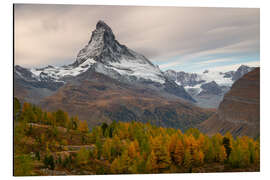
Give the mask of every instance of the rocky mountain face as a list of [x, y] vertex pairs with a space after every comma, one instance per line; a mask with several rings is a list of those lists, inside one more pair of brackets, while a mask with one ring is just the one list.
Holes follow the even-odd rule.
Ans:
[[242, 64], [236, 71], [218, 72], [206, 70], [202, 73], [187, 73], [182, 71], [178, 72], [172, 70], [168, 70], [164, 72], [165, 76], [169, 79], [175, 81], [178, 85], [182, 85], [185, 89], [197, 102], [196, 104], [201, 107], [213, 108], [217, 108], [219, 104], [222, 100], [225, 93], [229, 90], [233, 83], [247, 73], [254, 69], [254, 67], [249, 67]]
[[201, 96], [205, 94], [210, 94], [210, 93], [214, 95], [220, 95], [222, 92], [222, 88], [214, 81], [210, 81], [212, 82], [202, 84], [201, 87], [202, 91], [197, 95]]
[[[200, 123], [211, 115], [212, 111], [199, 108], [193, 105], [195, 101], [186, 91], [183, 86], [168, 78], [164, 74], [159, 68], [151, 63], [147, 58], [140, 54], [119, 43], [116, 39], [110, 27], [102, 21], [99, 21], [96, 26], [88, 43], [84, 48], [80, 50], [74, 63], [60, 67], [50, 66], [39, 68], [26, 69], [18, 66], [15, 67], [14, 80], [15, 78], [15, 96], [24, 101], [35, 103], [50, 111], [61, 108], [72, 115], [78, 115], [80, 119], [87, 120], [89, 127], [96, 125], [103, 122], [119, 121], [134, 121], [150, 122], [154, 124], [169, 127], [177, 127], [183, 130]], [[23, 69], [23, 74], [19, 69]]]
[[205, 81], [206, 80], [202, 80], [200, 76], [198, 74], [194, 73], [187, 73], [182, 71], [178, 72], [172, 70], [168, 70], [164, 72], [165, 76], [174, 81], [178, 84], [185, 86], [196, 86], [198, 84], [204, 83]]
[[238, 70], [234, 72], [232, 78], [233, 81], [235, 81], [241, 78], [242, 76], [251, 71], [255, 68], [254, 67], [250, 67], [243, 65], [241, 66], [237, 69]]
[[242, 136], [246, 135], [248, 136], [255, 137], [259, 136], [260, 120], [260, 68], [256, 68], [250, 72], [249, 72], [239, 79], [232, 85], [231, 90], [226, 93], [222, 101], [219, 106], [218, 111], [207, 120], [201, 123], [199, 127], [202, 131], [212, 134], [218, 132], [223, 134], [229, 130], [234, 136]]

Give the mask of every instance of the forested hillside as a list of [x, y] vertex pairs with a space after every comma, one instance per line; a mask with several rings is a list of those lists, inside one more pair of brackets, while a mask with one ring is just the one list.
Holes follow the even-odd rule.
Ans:
[[21, 104], [15, 97], [14, 102], [14, 176], [35, 175], [59, 175], [82, 174], [116, 174], [139, 173], [170, 173], [193, 172], [213, 172], [236, 171], [259, 171], [260, 167], [260, 144], [259, 139], [253, 139], [245, 136], [234, 138], [228, 133], [223, 136], [220, 134], [216, 134], [210, 137], [192, 128], [187, 130], [183, 133], [179, 129], [158, 127], [149, 123], [133, 122], [117, 122], [115, 121], [110, 124], [103, 123], [89, 130], [86, 121], [82, 121], [75, 117], [71, 117], [65, 112], [61, 110], [54, 112], [45, 112], [40, 108], [28, 103]]

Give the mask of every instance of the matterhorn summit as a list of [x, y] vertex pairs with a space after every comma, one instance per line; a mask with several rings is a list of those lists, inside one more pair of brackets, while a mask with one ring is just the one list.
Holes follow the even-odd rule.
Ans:
[[96, 29], [92, 33], [89, 43], [82, 49], [80, 50], [74, 63], [71, 64], [71, 65], [59, 67], [49, 66], [45, 68], [35, 69], [30, 70], [35, 76], [46, 75], [55, 80], [56, 81], [63, 81], [67, 77], [76, 76], [84, 72], [93, 66], [97, 72], [102, 73], [111, 77], [117, 79], [122, 75], [121, 79], [129, 80], [146, 81], [151, 81], [163, 84], [165, 82], [165, 78], [163, 74], [159, 68], [155, 66], [146, 58], [142, 55], [128, 48], [124, 45], [122, 45], [116, 40], [114, 35], [110, 27], [106, 23], [102, 21], [98, 21], [96, 25]]
[[78, 65], [90, 58], [95, 58], [97, 61], [99, 56], [100, 57], [102, 53], [106, 52], [112, 52], [116, 50], [116, 51], [121, 49], [122, 48], [117, 49], [117, 47], [120, 47], [120, 45], [115, 39], [115, 37], [110, 27], [102, 21], [100, 21], [96, 24], [96, 28], [92, 33], [92, 35], [90, 40], [88, 44], [81, 50], [79, 52], [76, 59], [75, 64], [76, 65]]
[[122, 45], [116, 40], [114, 35], [110, 27], [106, 23], [102, 21], [98, 21], [96, 28], [92, 33], [91, 38], [89, 42], [78, 54], [75, 63], [73, 64], [76, 68], [82, 64], [90, 64], [97, 63], [97, 70], [101, 73], [105, 73], [115, 78], [117, 73], [124, 76], [130, 76], [134, 79], [140, 80], [149, 80], [160, 83], [164, 83], [165, 79], [162, 73], [159, 68], [155, 66], [146, 58], [142, 55], [128, 48], [124, 45]]
[[78, 65], [84, 62], [88, 59], [93, 59], [98, 62], [101, 62], [105, 64], [109, 64], [109, 62], [116, 62], [120, 63], [122, 59], [123, 60], [127, 60], [131, 61], [132, 60], [147, 64], [154, 66], [152, 63], [143, 56], [127, 48], [126, 46], [122, 45], [116, 40], [114, 35], [110, 27], [102, 21], [98, 21], [96, 25], [96, 29], [92, 32], [92, 35], [90, 40], [88, 44], [78, 53], [75, 64]]

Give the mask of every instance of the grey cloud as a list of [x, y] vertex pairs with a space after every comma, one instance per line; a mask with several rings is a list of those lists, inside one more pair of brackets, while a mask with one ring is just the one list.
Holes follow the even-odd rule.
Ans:
[[104, 20], [113, 30], [119, 42], [143, 54], [153, 61], [164, 61], [171, 57], [178, 56], [184, 57], [205, 54], [221, 52], [233, 53], [237, 47], [238, 53], [253, 52], [259, 52], [259, 9], [233, 8], [191, 8], [169, 7], [152, 7], [130, 6], [88, 6], [56, 5], [21, 5], [15, 5], [15, 63], [30, 66], [39, 66], [45, 64], [59, 64], [74, 60], [79, 50], [85, 46], [89, 40], [96, 23], [100, 19]]

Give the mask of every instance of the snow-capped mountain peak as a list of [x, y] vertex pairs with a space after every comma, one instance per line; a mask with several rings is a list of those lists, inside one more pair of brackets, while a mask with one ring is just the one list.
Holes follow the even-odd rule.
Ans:
[[[110, 27], [102, 21], [99, 21], [96, 26], [96, 29], [92, 33], [91, 38], [89, 42], [79, 53], [74, 64], [76, 68], [76, 66], [80, 66], [80, 64], [90, 59], [102, 64], [97, 66], [99, 72], [106, 72], [106, 75], [116, 78], [115, 74], [120, 74], [118, 75], [125, 76], [128, 80], [131, 76], [132, 78], [149, 80], [163, 84], [165, 82], [165, 78], [163, 74], [159, 68], [155, 66], [146, 58], [142, 55], [132, 50], [121, 44], [116, 40], [114, 35]], [[102, 71], [101, 66], [103, 69]]]
[[80, 50], [78, 54], [75, 62], [74, 65], [77, 66], [79, 65], [88, 59], [100, 56], [104, 51], [110, 51], [110, 48], [114, 48], [117, 50], [119, 49], [119, 45], [120, 45], [115, 39], [115, 37], [110, 27], [102, 21], [98, 21], [97, 25], [96, 23], [96, 28], [92, 33], [92, 34], [91, 38], [89, 42], [84, 48]]
[[78, 75], [84, 72], [95, 64], [98, 64], [95, 67], [97, 72], [103, 73], [113, 78], [117, 78], [120, 76], [124, 76], [120, 78], [128, 80], [133, 79], [141, 81], [151, 81], [156, 82], [161, 84], [165, 83], [166, 79], [163, 74], [159, 67], [154, 65], [146, 58], [142, 55], [132, 50], [121, 44], [116, 40], [112, 30], [106, 23], [102, 21], [98, 21], [96, 25], [96, 29], [92, 33], [90, 40], [84, 48], [80, 50], [74, 63], [64, 66], [58, 67], [52, 66], [48, 66], [44, 68], [34, 68], [29, 70], [35, 75], [40, 78], [47, 76], [51, 79], [55, 81], [59, 81], [64, 82], [66, 77], [73, 77]]
[[254, 68], [255, 67], [250, 67], [245, 65], [241, 65], [235, 72], [233, 75], [232, 79], [235, 81], [237, 80], [247, 73], [253, 70]]
[[148, 64], [154, 66], [153, 64], [142, 55], [139, 54], [131, 50], [124, 45], [121, 44], [116, 40], [112, 30], [111, 29], [105, 22], [101, 21], [99, 21], [96, 26], [96, 29], [93, 31], [89, 42], [78, 54], [75, 62], [74, 65], [78, 65], [90, 58], [94, 59], [96, 61], [101, 62], [105, 64], [107, 64], [111, 62], [117, 62], [119, 63], [122, 59], [125, 60], [132, 60], [136, 61], [140, 63]]

